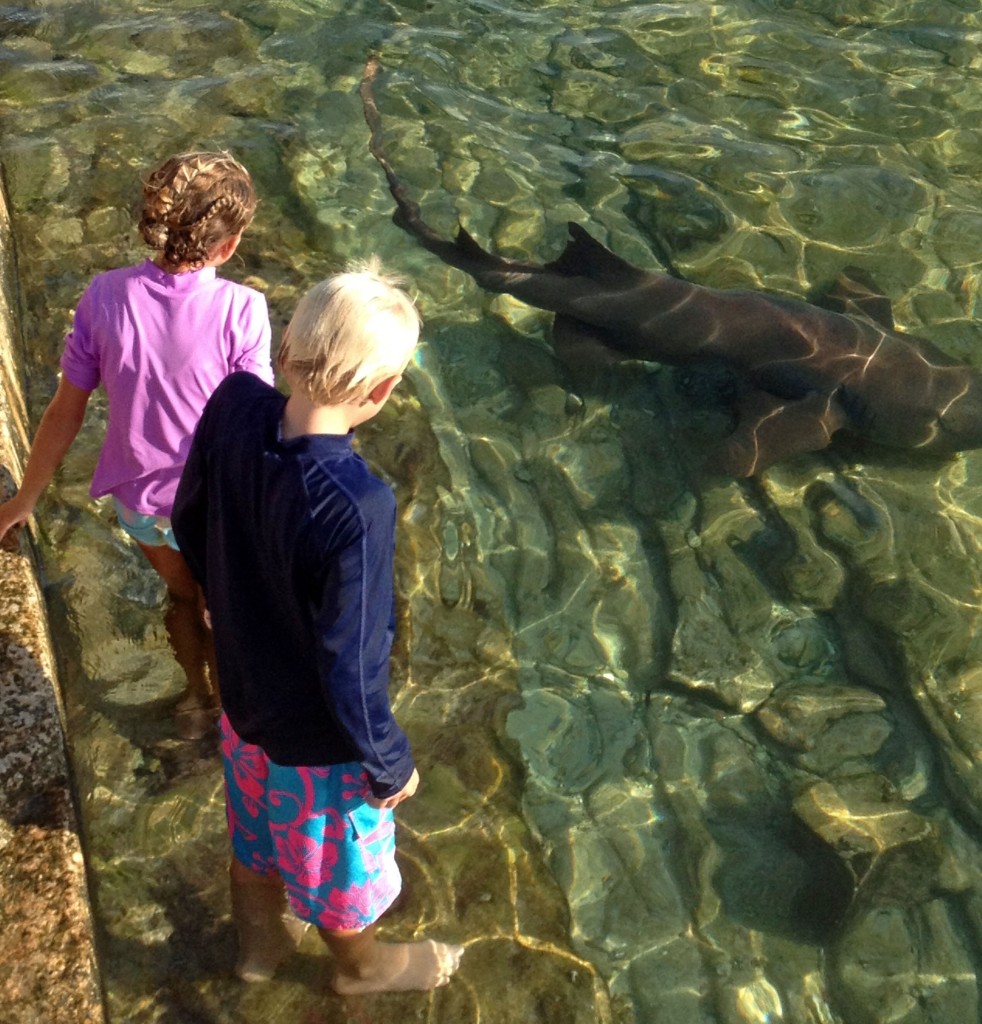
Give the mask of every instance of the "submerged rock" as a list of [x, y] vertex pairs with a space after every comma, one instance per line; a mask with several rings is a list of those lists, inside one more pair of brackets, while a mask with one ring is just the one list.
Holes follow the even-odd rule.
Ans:
[[941, 899], [923, 904], [872, 908], [857, 918], [835, 950], [831, 968], [842, 1018], [853, 1024], [878, 1024], [885, 1019], [900, 1024], [922, 1024], [972, 1022], [980, 1017], [975, 963], [962, 938], [958, 918]]
[[839, 685], [805, 684], [789, 684], [776, 690], [757, 711], [756, 716], [769, 734], [787, 746], [804, 751], [813, 749], [830, 725], [847, 716], [858, 714], [865, 715], [883, 710], [887, 705], [882, 698], [866, 690]]
[[794, 798], [794, 810], [798, 817], [842, 858], [855, 880], [855, 897], [861, 907], [895, 904], [907, 906], [927, 900], [939, 889], [939, 873], [944, 857], [943, 837], [937, 824], [912, 810], [895, 792], [887, 780], [880, 776], [866, 775], [860, 777], [816, 783]]

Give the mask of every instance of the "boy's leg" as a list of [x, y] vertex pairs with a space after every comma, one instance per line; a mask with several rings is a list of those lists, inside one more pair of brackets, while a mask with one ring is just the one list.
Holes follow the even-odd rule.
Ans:
[[[396, 898], [402, 884], [395, 858], [395, 825], [391, 809], [377, 809], [367, 802], [371, 795], [365, 770], [355, 763], [316, 768], [286, 768], [270, 763], [267, 792], [277, 792], [278, 800], [269, 802], [270, 832], [278, 838], [277, 865], [296, 915], [317, 925], [319, 933], [338, 963], [332, 987], [340, 994], [431, 989], [448, 982], [457, 967], [463, 951], [460, 947], [430, 940], [406, 943], [383, 943], [376, 940], [374, 924]], [[289, 851], [304, 853], [302, 859]]]
[[278, 965], [295, 950], [307, 925], [288, 912], [282, 877], [275, 868], [275, 857], [269, 819], [269, 761], [259, 747], [243, 742], [224, 715], [220, 719], [221, 744], [228, 828], [233, 853], [229, 871], [232, 914], [239, 941], [239, 955], [234, 972], [244, 981], [263, 981], [272, 977]]
[[281, 878], [277, 873], [262, 875], [248, 869], [233, 856], [230, 865], [230, 885], [232, 913], [239, 939], [239, 956], [234, 971], [240, 979], [249, 982], [270, 980], [281, 962], [294, 952], [307, 925], [289, 913], [286, 896]]
[[463, 947], [426, 939], [409, 943], [385, 943], [377, 941], [374, 925], [360, 931], [331, 931], [321, 928], [319, 932], [338, 964], [333, 983], [334, 990], [343, 996], [375, 992], [426, 991], [446, 984], [457, 970], [463, 951]]
[[212, 636], [204, 623], [200, 607], [199, 588], [180, 552], [166, 545], [152, 546], [137, 542], [147, 559], [166, 584], [168, 593], [168, 605], [165, 615], [165, 625], [172, 650], [187, 679], [187, 689], [177, 705], [177, 726], [179, 734], [186, 739], [194, 739], [204, 735], [214, 722], [218, 699], [210, 680], [208, 668], [214, 665], [214, 652]]

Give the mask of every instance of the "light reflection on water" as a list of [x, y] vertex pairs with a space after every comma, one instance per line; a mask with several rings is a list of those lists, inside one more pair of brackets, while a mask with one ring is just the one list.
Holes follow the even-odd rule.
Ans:
[[428, 325], [406, 392], [362, 436], [363, 450], [394, 483], [400, 500], [397, 708], [418, 750], [425, 786], [400, 817], [406, 897], [391, 918], [392, 934], [433, 933], [469, 945], [460, 978], [434, 997], [391, 997], [345, 1008], [322, 989], [323, 958], [312, 941], [274, 983], [249, 990], [231, 980], [221, 788], [214, 744], [177, 742], [169, 718], [180, 684], [161, 629], [159, 584], [86, 489], [106, 412], [98, 400], [43, 512], [73, 759], [83, 806], [113, 1021], [400, 1021], [414, 1014], [435, 1021], [909, 1022], [978, 1019], [980, 822], [979, 524], [982, 468], [976, 452], [942, 464], [853, 447], [776, 466], [755, 483], [692, 487], [691, 456], [726, 428], [714, 380], [636, 364], [580, 375], [553, 358], [543, 314], [483, 293], [418, 249], [390, 223], [391, 204], [368, 148], [356, 87], [368, 51], [384, 57], [378, 92], [391, 158], [433, 223], [450, 232], [459, 216], [476, 237], [511, 255], [542, 261], [560, 252], [568, 219], [581, 222], [632, 262], [654, 267], [662, 245], [693, 281], [806, 294], [850, 263], [868, 269], [892, 298], [898, 322], [979, 365], [979, 14], [964, 3], [787, 2], [347, 4], [237, 0], [221, 9], [191, 1], [135, 7], [49, 2], [0, 11], [2, 149], [15, 209], [35, 410], [48, 398], [69, 312], [93, 272], [140, 256], [129, 214], [137, 171], [173, 150], [227, 145], [253, 170], [263, 201], [233, 274], [266, 289], [277, 326], [286, 320], [299, 291], [347, 259], [374, 251], [413, 279]]

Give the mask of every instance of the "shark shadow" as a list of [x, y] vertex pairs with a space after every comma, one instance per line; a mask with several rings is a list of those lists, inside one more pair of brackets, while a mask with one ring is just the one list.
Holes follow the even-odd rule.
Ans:
[[453, 240], [442, 237], [427, 225], [385, 155], [373, 84], [380, 66], [373, 57], [366, 65], [360, 94], [371, 135], [369, 149], [385, 173], [396, 206], [393, 221], [444, 262], [469, 274], [482, 289], [506, 294], [554, 314], [553, 339], [559, 357], [573, 361], [588, 353], [603, 352], [608, 360], [638, 359], [676, 366], [723, 365], [738, 382], [733, 391], [734, 428], [708, 460], [706, 469], [734, 477], [748, 477], [789, 456], [824, 449], [839, 432], [892, 448], [947, 455], [982, 446], [982, 373], [953, 359], [930, 342], [895, 330], [889, 302], [861, 270], [846, 269], [827, 294], [829, 308], [755, 290], [709, 288], [688, 282], [676, 274], [642, 270], [616, 255], [575, 223], [569, 223], [570, 241], [558, 259], [539, 265], [505, 259], [482, 248], [462, 227]]

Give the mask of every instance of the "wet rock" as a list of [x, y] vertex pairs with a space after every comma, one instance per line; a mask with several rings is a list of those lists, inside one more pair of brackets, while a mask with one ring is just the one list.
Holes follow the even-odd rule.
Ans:
[[824, 480], [815, 483], [806, 490], [804, 499], [815, 518], [815, 529], [821, 540], [844, 553], [849, 562], [861, 561], [869, 575], [874, 578], [888, 576], [894, 563], [895, 540], [892, 521], [881, 499], [877, 497], [872, 500], [868, 490], [859, 496], [848, 487], [831, 480]]
[[21, 35], [30, 35], [37, 34], [47, 17], [44, 12], [32, 10], [17, 5], [11, 5], [0, 8], [0, 38], [8, 38]]
[[875, 1024], [886, 1019], [901, 1024], [932, 1024], [936, 1022], [975, 1021], [979, 1014], [976, 967], [963, 942], [958, 924], [943, 901], [935, 900], [922, 905], [871, 908], [854, 922], [836, 949], [832, 969], [838, 996], [837, 1005], [844, 1018], [855, 1024]]
[[196, 92], [199, 102], [214, 114], [225, 114], [238, 118], [274, 118], [277, 111], [282, 109], [284, 89], [288, 86], [282, 71], [269, 67], [254, 67], [243, 70], [241, 61], [234, 57], [228, 57], [223, 60], [216, 61], [214, 71], [216, 78], [202, 85]]
[[510, 713], [507, 725], [508, 735], [520, 743], [524, 757], [539, 780], [565, 793], [582, 792], [603, 777], [623, 777], [623, 753], [635, 741], [631, 725], [632, 707], [617, 695], [601, 691], [571, 699], [543, 689], [533, 689], [526, 693], [524, 707]]
[[798, 600], [816, 610], [830, 609], [840, 597], [846, 580], [846, 573], [840, 561], [819, 542], [802, 502], [802, 495], [808, 480], [804, 483], [785, 467], [777, 467], [764, 481], [766, 492], [778, 511], [784, 529], [788, 531], [793, 539], [790, 552], [785, 551], [779, 563], [771, 569], [788, 593], [794, 594]]
[[518, 169], [506, 167], [495, 161], [489, 161], [485, 159], [476, 161], [479, 169], [473, 183], [477, 198], [484, 202], [491, 200], [497, 205], [509, 208], [530, 198], [528, 181]]
[[163, 74], [169, 71], [176, 77], [206, 60], [211, 61], [216, 53], [245, 60], [251, 59], [255, 49], [255, 43], [246, 25], [228, 14], [207, 9], [200, 9], [179, 20], [162, 19], [136, 12], [126, 12], [119, 17], [101, 20], [86, 27], [86, 55], [105, 66], [116, 67], [130, 74]]
[[117, 208], [102, 208], [91, 212], [84, 218], [85, 241], [98, 244], [103, 243], [118, 244], [120, 239], [130, 235], [133, 229], [133, 219], [129, 211]]
[[929, 231], [931, 240], [939, 256], [950, 266], [964, 266], [972, 261], [972, 239], [975, 231], [982, 223], [982, 218], [976, 210], [960, 209], [956, 211], [945, 212], [932, 219]]
[[[792, 224], [807, 228], [803, 234], [845, 248], [872, 245], [913, 225], [929, 200], [921, 185], [905, 175], [896, 173], [885, 167], [844, 167], [824, 172], [804, 175], [797, 182], [793, 200], [785, 205], [785, 211]], [[871, 211], [870, 218], [856, 218], [852, 213], [858, 204]]]
[[80, 246], [84, 238], [84, 230], [82, 221], [75, 217], [67, 216], [53, 223], [48, 222], [37, 231], [37, 240], [41, 248], [54, 256], [62, 255], [66, 250]]
[[623, 499], [623, 490], [626, 477], [623, 452], [619, 441], [615, 437], [561, 439], [547, 445], [544, 453], [565, 477], [569, 495], [580, 509], [591, 509], [599, 505], [609, 505]]
[[572, 842], [554, 846], [551, 861], [554, 873], [568, 896], [580, 938], [579, 948], [584, 955], [599, 957], [609, 965], [630, 960], [654, 942], [667, 942], [685, 930], [685, 910], [662, 846], [657, 840], [657, 831], [647, 823], [635, 828], [593, 825], [588, 820], [571, 835]]
[[30, 138], [8, 140], [4, 145], [4, 162], [12, 198], [21, 209], [28, 208], [38, 201], [55, 202], [63, 198], [71, 180], [71, 166], [69, 158], [63, 147], [53, 140]]
[[518, 453], [509, 449], [504, 441], [477, 437], [470, 442], [469, 449], [475, 468], [495, 497], [500, 508], [511, 510], [511, 515], [496, 518], [492, 536], [484, 546], [484, 558], [492, 569], [500, 575], [506, 593], [531, 597], [547, 587], [552, 574], [551, 539], [545, 523], [527, 485], [516, 479], [514, 470]]
[[[562, 1021], [571, 1024], [595, 1024], [599, 1013], [604, 1015], [603, 1019], [612, 1019], [609, 998], [592, 965], [578, 957], [556, 947], [517, 944], [491, 937], [468, 944], [465, 961], [458, 976], [462, 983], [448, 987], [446, 1000], [441, 999], [441, 1013], [448, 1013], [448, 1019], [468, 1024], [487, 1021], [502, 1024], [529, 1018], [545, 1021]], [[477, 1002], [477, 995], [485, 985], [490, 986], [495, 995], [492, 1000]], [[469, 976], [479, 980], [479, 985], [468, 983]], [[407, 1000], [406, 1014], [413, 1012]], [[516, 977], [523, 979], [520, 985], [515, 984]]]
[[702, 952], [687, 934], [664, 939], [658, 946], [640, 952], [613, 973], [610, 988], [615, 995], [626, 995], [636, 1009], [637, 1019], [654, 1021], [665, 1020], [678, 1024], [710, 1024], [713, 1020], [711, 1002], [704, 993], [706, 971]]
[[823, 680], [834, 676], [841, 671], [833, 637], [824, 622], [805, 609], [776, 609], [770, 632], [770, 647], [768, 660], [777, 678], [794, 680], [800, 684], [815, 679]]
[[[963, 515], [939, 509], [930, 497], [937, 481], [924, 470], [911, 469], [893, 479], [877, 481], [875, 495], [868, 484], [864, 494], [882, 509], [891, 508], [889, 519], [882, 511], [879, 518], [890, 527], [881, 531], [881, 542], [872, 534], [842, 551], [853, 571], [855, 611], [841, 617], [840, 634], [850, 668], [886, 693], [904, 680], [936, 743], [955, 797], [968, 812], [978, 819], [982, 798], [982, 758], [975, 709], [982, 691], [982, 676], [973, 669], [980, 657], [978, 616], [975, 610], [980, 583], [980, 548], [975, 531], [963, 528]], [[846, 507], [840, 506], [836, 519], [859, 524]]]
[[759, 1021], [778, 1020], [783, 1016], [783, 1004], [779, 991], [768, 979], [762, 970], [758, 970], [746, 981], [721, 985], [715, 1003], [721, 1024], [754, 1024]]
[[63, 98], [98, 86], [109, 76], [98, 65], [83, 60], [60, 57], [35, 40], [18, 40], [15, 44], [0, 48], [0, 68], [3, 72], [3, 83], [0, 87], [0, 96], [9, 103], [21, 105], [40, 105], [47, 101], [57, 101]]
[[719, 585], [703, 571], [700, 560], [685, 551], [692, 548], [676, 547], [672, 568], [673, 586], [678, 603], [678, 623], [672, 641], [672, 677], [696, 692], [702, 691], [729, 707], [748, 712], [759, 706], [771, 693], [776, 683], [765, 665], [764, 659], [737, 635], [728, 623]]
[[849, 715], [866, 715], [883, 710], [887, 706], [882, 698], [865, 690], [833, 684], [788, 684], [778, 689], [756, 712], [757, 718], [772, 737], [788, 746], [800, 750], [811, 750], [831, 724]]
[[715, 721], [687, 716], [680, 701], [653, 703], [648, 723], [659, 788], [656, 800], [661, 828], [670, 827], [673, 840], [668, 868], [694, 910], [693, 935], [706, 955], [711, 985], [729, 983], [748, 984], [747, 965], [767, 959], [766, 949], [809, 974], [808, 963], [816, 964], [814, 940], [830, 933], [852, 890], [836, 857], [819, 843], [804, 843], [793, 825], [789, 795], [757, 754], [751, 734], [738, 715], [722, 717]]
[[912, 810], [894, 791], [885, 778], [869, 774], [855, 778], [817, 783], [804, 790], [794, 800], [794, 812], [810, 829], [840, 855], [855, 879], [857, 899], [862, 907], [896, 904], [907, 906], [927, 900], [938, 888], [944, 848], [939, 828], [934, 822]]
[[807, 771], [828, 777], [835, 777], [862, 774], [868, 771], [873, 759], [887, 743], [893, 732], [893, 724], [887, 716], [875, 714], [850, 716], [830, 724], [818, 738], [812, 747], [798, 757], [797, 764]]

